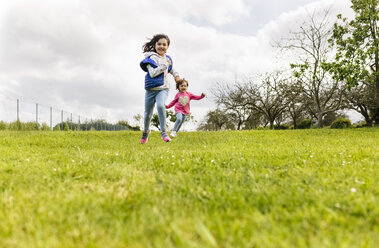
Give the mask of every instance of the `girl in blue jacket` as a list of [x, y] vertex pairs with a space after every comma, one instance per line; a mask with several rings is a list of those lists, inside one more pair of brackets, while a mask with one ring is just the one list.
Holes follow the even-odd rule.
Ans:
[[147, 142], [150, 131], [150, 123], [152, 118], [155, 102], [157, 105], [157, 109], [160, 125], [161, 136], [164, 142], [168, 142], [171, 140], [166, 131], [166, 123], [165, 102], [168, 96], [169, 84], [167, 77], [168, 74], [172, 74], [176, 82], [180, 80], [179, 74], [173, 69], [173, 62], [170, 56], [166, 55], [167, 50], [170, 44], [170, 40], [168, 36], [164, 34], [157, 34], [142, 46], [145, 57], [140, 64], [141, 68], [147, 73], [145, 77], [145, 100], [144, 123], [144, 128], [141, 139], [141, 144], [145, 144]]

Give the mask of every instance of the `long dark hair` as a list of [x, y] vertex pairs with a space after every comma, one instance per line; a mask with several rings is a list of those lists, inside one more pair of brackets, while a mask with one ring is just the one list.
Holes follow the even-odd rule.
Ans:
[[168, 36], [164, 34], [157, 34], [152, 37], [154, 38], [152, 38], [142, 46], [143, 52], [156, 52], [155, 48], [155, 44], [161, 39], [163, 38], [167, 40], [168, 46], [170, 45], [170, 40]]

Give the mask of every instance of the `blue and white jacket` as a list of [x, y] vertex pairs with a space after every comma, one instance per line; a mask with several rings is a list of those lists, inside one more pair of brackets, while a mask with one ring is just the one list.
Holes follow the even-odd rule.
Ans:
[[[145, 79], [145, 90], [160, 90], [169, 88], [169, 84], [167, 78], [168, 73], [172, 74], [174, 77], [179, 75], [177, 72], [173, 70], [173, 62], [170, 56], [166, 55], [162, 56], [154, 52], [145, 53], [145, 59], [140, 62], [140, 66], [143, 71], [147, 72]], [[168, 60], [172, 61], [170, 66]]]

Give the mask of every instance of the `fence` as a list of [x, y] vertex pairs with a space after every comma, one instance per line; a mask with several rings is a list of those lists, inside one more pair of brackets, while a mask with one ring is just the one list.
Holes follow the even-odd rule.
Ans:
[[64, 130], [66, 123], [70, 129], [83, 130], [105, 130], [110, 131], [129, 130], [126, 126], [115, 124], [110, 124], [103, 120], [85, 117], [62, 109], [58, 109], [53, 107], [38, 103], [34, 103], [17, 99], [13, 99], [0, 94], [0, 121], [3, 121], [11, 123], [16, 121], [23, 122], [34, 122], [40, 125], [47, 125], [52, 130], [59, 127], [60, 130]]

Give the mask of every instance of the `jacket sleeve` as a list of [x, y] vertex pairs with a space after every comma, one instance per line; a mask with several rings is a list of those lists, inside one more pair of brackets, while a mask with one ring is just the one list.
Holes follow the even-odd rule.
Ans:
[[152, 56], [145, 58], [140, 64], [141, 68], [145, 71], [148, 72], [150, 77], [153, 78], [158, 76], [163, 73], [163, 72], [169, 68], [169, 62], [167, 61], [162, 62], [164, 63], [158, 63], [158, 60], [154, 58], [156, 56]]
[[189, 93], [191, 101], [192, 100], [199, 100], [203, 98], [205, 97], [202, 95], [200, 95], [198, 96], [191, 93]]
[[153, 68], [149, 63], [147, 66], [148, 72], [151, 78], [153, 78], [158, 76], [164, 72], [168, 67], [168, 64], [161, 64], [157, 66], [159, 67]]
[[166, 104], [166, 108], [170, 108], [174, 106], [176, 102], [178, 102], [179, 97], [178, 96], [177, 94], [174, 99], [175, 100], [172, 100], [167, 106]]

